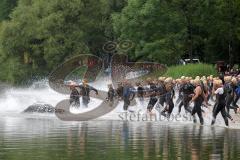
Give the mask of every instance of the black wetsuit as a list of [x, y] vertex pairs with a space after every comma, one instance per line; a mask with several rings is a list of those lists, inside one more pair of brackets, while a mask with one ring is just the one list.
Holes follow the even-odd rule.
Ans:
[[223, 82], [221, 83], [225, 85], [224, 74], [224, 72], [220, 72], [219, 77], [219, 79]]
[[138, 86], [137, 89], [137, 95], [140, 101], [143, 101], [144, 99], [144, 88], [142, 86]]
[[[192, 116], [195, 116], [196, 113], [197, 113], [198, 116], [201, 124], [203, 125], [204, 121], [202, 116], [202, 112], [201, 107], [204, 100], [202, 93], [203, 91], [201, 88], [201, 93], [194, 101], [194, 106], [192, 112]], [[194, 122], [196, 122], [196, 121], [195, 117], [194, 118]], [[201, 87], [200, 84], [199, 86]]]
[[115, 95], [115, 90], [113, 88], [109, 88], [107, 95], [107, 100], [110, 102], [109, 105], [112, 106], [114, 102], [114, 98], [116, 94]]
[[150, 94], [150, 98], [147, 108], [147, 109], [150, 113], [158, 100], [156, 97], [158, 95], [156, 94], [158, 89], [154, 83], [150, 83], [150, 92], [149, 90]]
[[113, 88], [109, 88], [108, 92], [107, 95], [108, 93], [107, 100], [108, 100], [112, 102], [114, 99], [115, 94], [115, 90]]
[[118, 88], [116, 90], [117, 96], [122, 99], [123, 99], [123, 86], [118, 86]]
[[181, 84], [177, 87], [179, 88], [179, 92], [178, 97], [176, 101], [176, 104], [180, 104], [179, 106], [179, 108], [181, 104], [181, 108], [183, 104], [182, 105], [183, 95], [182, 89], [184, 84]]
[[209, 93], [207, 98], [208, 102], [211, 98], [212, 100], [212, 93], [213, 87], [213, 83], [214, 82], [210, 81], [208, 83], [208, 93]]
[[233, 103], [234, 97], [234, 87], [232, 83], [225, 83], [224, 87], [224, 91], [226, 94], [226, 107], [228, 114], [230, 111], [230, 109], [234, 109], [231, 105], [232, 101]]
[[[226, 99], [226, 93], [224, 93], [224, 89], [222, 88], [221, 88], [223, 93], [218, 93], [216, 96], [216, 102], [215, 106], [213, 110], [213, 119], [211, 124], [213, 125], [215, 122], [217, 116], [220, 111], [221, 113], [221, 114], [225, 122], [226, 126], [228, 126], [228, 119], [227, 117], [229, 116], [225, 109]], [[228, 118], [232, 119], [231, 117]]]
[[164, 84], [161, 82], [161, 84], [160, 82], [158, 86], [159, 98], [159, 103], [163, 108], [165, 101], [166, 103], [166, 92], [167, 92]]
[[70, 97], [70, 105], [76, 106], [80, 106], [80, 102], [79, 98], [80, 100], [80, 95], [77, 89], [74, 88], [71, 92]]
[[84, 86], [85, 85], [81, 85], [79, 86], [80, 90], [80, 94], [82, 95], [83, 104], [86, 106], [87, 106], [90, 100], [90, 95], [89, 95], [92, 90], [96, 92], [97, 94], [98, 92], [96, 88], [95, 90], [95, 88], [88, 85]]
[[[173, 98], [175, 96], [175, 92], [174, 89], [173, 84], [166, 84], [170, 86], [166, 87], [166, 95], [165, 97], [166, 103], [168, 107], [165, 108], [161, 113], [161, 115], [165, 116], [170, 117], [170, 116], [172, 112], [174, 107]], [[167, 116], [165, 113], [166, 111], [168, 114]]]
[[174, 85], [172, 85], [170, 90], [168, 92], [167, 90], [166, 99], [166, 104], [169, 106], [167, 112], [168, 112], [168, 116], [170, 116], [172, 112], [174, 107], [173, 98], [175, 96], [175, 92], [173, 86]]
[[236, 92], [236, 89], [240, 87], [240, 81], [239, 81], [236, 86], [234, 90], [235, 91], [235, 95], [233, 103], [233, 105], [235, 108], [239, 108], [238, 107], [237, 103], [240, 97], [239, 93]]
[[123, 89], [123, 99], [124, 103], [123, 108], [125, 111], [128, 110], [129, 104], [130, 106], [130, 101], [135, 97], [134, 88], [128, 86], [124, 86]]
[[181, 91], [183, 96], [181, 103], [179, 105], [179, 114], [181, 111], [181, 107], [184, 106], [185, 110], [190, 113], [191, 113], [191, 109], [189, 107], [189, 103], [191, 99], [191, 96], [189, 95], [194, 94], [194, 89], [195, 87], [190, 83], [186, 83], [182, 85], [180, 89], [180, 93]]

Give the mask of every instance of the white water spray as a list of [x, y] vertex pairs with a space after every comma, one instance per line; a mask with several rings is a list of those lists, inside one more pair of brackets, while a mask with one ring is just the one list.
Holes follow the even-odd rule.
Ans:
[[[14, 87], [7, 89], [2, 93], [0, 93], [0, 113], [5, 114], [12, 113], [16, 113], [16, 114], [20, 113], [24, 110], [29, 106], [36, 103], [45, 103], [54, 106], [62, 100], [69, 98], [69, 95], [64, 95], [56, 92], [49, 87], [47, 80], [44, 80], [33, 83], [33, 85], [27, 88], [14, 88]], [[118, 115], [123, 112], [123, 102], [120, 102], [116, 108], [110, 113], [99, 118], [101, 119], [121, 120]], [[140, 111], [141, 115], [140, 120], [141, 122], [145, 113], [146, 115], [146, 109], [149, 99], [145, 99], [144, 103], [140, 103], [137, 99], [137, 106], [133, 106], [128, 109], [136, 113]], [[92, 84], [89, 84], [100, 90], [107, 91], [107, 84], [110, 84], [111, 82], [110, 78], [100, 78]], [[89, 106], [91, 107], [85, 108], [81, 107], [80, 110], [73, 109], [69, 110], [74, 113], [79, 113], [88, 111], [98, 106], [102, 102], [99, 100], [91, 98]], [[210, 124], [212, 118], [211, 115], [211, 111], [207, 109], [203, 109], [205, 110], [204, 118], [205, 124]], [[217, 124], [224, 127], [224, 123], [220, 115], [219, 115], [217, 119]], [[177, 104], [174, 108], [173, 113], [175, 115], [177, 115], [178, 109]], [[153, 111], [158, 115], [158, 111], [154, 109]], [[184, 107], [182, 110], [182, 114], [184, 114]], [[187, 123], [185, 122], [180, 120], [181, 123]], [[186, 122], [189, 123], [190, 121]], [[136, 121], [136, 116], [135, 119]]]
[[4, 112], [20, 113], [21, 112], [29, 106], [35, 103], [45, 103], [50, 104], [54, 106], [55, 105], [62, 99], [67, 98], [67, 95], [63, 95], [58, 93], [53, 90], [48, 86], [48, 82], [45, 80], [44, 80], [33, 83], [33, 85], [28, 88], [15, 88], [13, 87], [5, 90], [0, 96], [0, 105], [1, 113]]

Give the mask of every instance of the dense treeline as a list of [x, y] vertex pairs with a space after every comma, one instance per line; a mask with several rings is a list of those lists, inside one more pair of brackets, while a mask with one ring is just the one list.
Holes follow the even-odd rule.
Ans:
[[192, 55], [197, 55], [206, 62], [213, 62], [217, 60], [230, 60], [230, 63], [236, 63], [239, 59], [240, 43], [239, 39], [240, 33], [240, 0], [130, 0], [127, 6], [123, 9], [121, 13], [113, 15], [114, 27], [118, 37], [125, 39], [125, 38], [133, 40], [137, 45], [133, 51], [136, 58], [146, 57], [170, 64], [175, 62], [180, 56], [185, 54]]
[[17, 0], [4, 0], [0, 4], [0, 8], [4, 8], [5, 12], [0, 12], [0, 20], [5, 20], [0, 23], [0, 80], [17, 83], [36, 75], [46, 75], [55, 67], [69, 57], [77, 54], [86, 53], [91, 53], [101, 56], [105, 54], [102, 48], [103, 44], [111, 40], [131, 40], [136, 45], [127, 53], [135, 60], [153, 60], [170, 65], [175, 63], [182, 55], [198, 56], [205, 62], [213, 63], [218, 60], [224, 60], [230, 63], [239, 63], [240, 39], [240, 0], [53, 0], [49, 1], [45, 0], [18, 0], [17, 6], [13, 9]]
[[0, 3], [0, 21], [4, 20], [9, 19], [9, 15], [12, 11], [12, 9], [16, 6], [17, 2], [17, 0], [1, 0]]
[[125, 2], [117, 0], [103, 1], [105, 0], [53, 0], [49, 1], [45, 0], [19, 0], [17, 6], [11, 14], [11, 20], [3, 22], [1, 25], [0, 41], [1, 57], [1, 71], [0, 76], [1, 80], [17, 83], [35, 75], [47, 75], [53, 68], [62, 63], [65, 59], [78, 54], [85, 53], [91, 53], [100, 55], [102, 46], [106, 41], [113, 39], [113, 36], [111, 24], [111, 13], [117, 11], [121, 10]]

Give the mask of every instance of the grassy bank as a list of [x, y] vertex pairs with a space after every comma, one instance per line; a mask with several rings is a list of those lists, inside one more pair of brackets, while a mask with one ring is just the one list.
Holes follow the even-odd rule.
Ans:
[[212, 75], [216, 76], [217, 74], [217, 72], [213, 65], [207, 64], [189, 64], [187, 65], [183, 65], [173, 66], [169, 67], [166, 73], [164, 74], [163, 75], [167, 77], [180, 78], [178, 77], [185, 76], [189, 76], [193, 77], [200, 76], [207, 76]]

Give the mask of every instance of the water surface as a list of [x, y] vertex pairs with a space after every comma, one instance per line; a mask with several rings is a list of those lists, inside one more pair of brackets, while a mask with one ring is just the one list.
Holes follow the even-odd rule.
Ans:
[[178, 123], [158, 122], [134, 122], [111, 120], [99, 120], [84, 122], [63, 122], [52, 116], [18, 115], [13, 116], [1, 115], [0, 122], [0, 159], [3, 160], [54, 160], [63, 160], [67, 159], [76, 160], [82, 159], [91, 160], [101, 159], [108, 160], [144, 159], [148, 160], [161, 159], [212, 159], [240, 159], [240, 130], [234, 129], [228, 129], [224, 127], [212, 127], [206, 126], [202, 127], [198, 125]]

